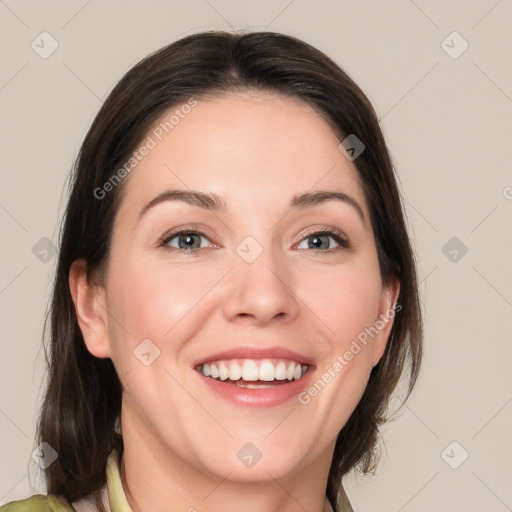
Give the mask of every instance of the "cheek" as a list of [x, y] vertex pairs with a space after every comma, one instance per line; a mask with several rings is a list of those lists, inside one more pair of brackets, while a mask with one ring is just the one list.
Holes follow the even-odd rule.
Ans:
[[332, 349], [343, 352], [357, 336], [373, 325], [378, 318], [382, 291], [380, 284], [380, 275], [377, 269], [371, 266], [346, 265], [336, 270], [331, 268], [323, 272], [313, 272], [305, 273], [301, 278], [302, 297], [307, 297], [306, 303], [315, 314], [320, 324], [324, 324], [326, 333]]
[[[324, 428], [337, 432], [356, 406], [364, 391], [373, 365], [373, 347], [375, 331], [372, 330], [378, 320], [382, 292], [378, 267], [371, 265], [361, 266], [351, 265], [335, 271], [331, 268], [326, 274], [318, 273], [303, 280], [304, 291], [309, 288], [310, 292], [308, 303], [324, 326], [322, 330], [323, 335], [318, 337], [318, 343], [322, 343], [324, 355], [319, 366], [315, 380], [302, 398], [302, 403], [315, 402], [318, 409], [325, 409], [324, 414], [328, 419]], [[337, 415], [328, 414], [328, 410], [338, 411]]]
[[[109, 312], [114, 321], [109, 323], [109, 330], [115, 345], [122, 338], [125, 344], [128, 337], [130, 345], [137, 346], [143, 339], [150, 339], [163, 350], [171, 337], [177, 340], [177, 335], [197, 314], [208, 290], [212, 289], [222, 274], [206, 266], [195, 266], [193, 271], [191, 265], [175, 266], [164, 265], [150, 261], [145, 261], [140, 257], [119, 265], [109, 274]], [[178, 349], [177, 345], [173, 342], [173, 349]]]

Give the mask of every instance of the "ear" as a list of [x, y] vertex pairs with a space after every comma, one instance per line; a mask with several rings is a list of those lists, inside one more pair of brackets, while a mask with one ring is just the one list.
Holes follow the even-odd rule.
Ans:
[[384, 353], [394, 321], [394, 317], [401, 310], [401, 305], [396, 305], [400, 291], [400, 283], [397, 277], [393, 276], [383, 288], [381, 298], [379, 310], [379, 317], [374, 324], [378, 331], [374, 338], [373, 347], [373, 359], [372, 363], [374, 367], [379, 361]]
[[88, 351], [93, 355], [99, 358], [106, 358], [111, 357], [111, 349], [108, 334], [108, 317], [107, 313], [105, 291], [104, 287], [97, 284], [92, 283], [87, 276], [87, 261], [80, 259], [73, 262], [70, 268], [69, 277], [69, 285], [79, 325]]

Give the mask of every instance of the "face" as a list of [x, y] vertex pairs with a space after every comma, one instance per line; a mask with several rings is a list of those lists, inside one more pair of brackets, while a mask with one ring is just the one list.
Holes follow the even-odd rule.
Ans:
[[382, 285], [367, 203], [354, 164], [337, 148], [340, 142], [323, 119], [308, 105], [278, 95], [247, 93], [201, 100], [166, 134], [159, 123], [169, 120], [168, 112], [147, 135], [155, 143], [128, 176], [115, 223], [106, 277], [95, 298], [101, 304], [95, 324], [87, 325], [87, 307], [77, 307], [88, 350], [98, 357], [111, 357], [123, 384], [122, 431], [129, 430], [145, 443], [203, 473], [246, 481], [288, 475], [319, 463], [328, 468], [336, 437], [359, 401], [372, 369], [383, 353], [392, 322], [390, 313], [398, 293], [398, 284]]

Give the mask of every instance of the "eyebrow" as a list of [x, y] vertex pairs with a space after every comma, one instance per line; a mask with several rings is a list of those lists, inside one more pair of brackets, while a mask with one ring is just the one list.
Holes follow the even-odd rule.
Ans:
[[347, 194], [341, 192], [329, 191], [317, 191], [297, 195], [291, 200], [290, 207], [293, 209], [303, 209], [321, 204], [331, 200], [337, 200], [345, 203], [354, 208], [364, 223], [365, 223], [365, 219], [363, 211], [360, 205], [354, 198]]
[[[207, 193], [195, 190], [191, 190], [169, 189], [159, 195], [146, 204], [139, 214], [139, 218], [141, 217], [158, 204], [169, 201], [179, 201], [214, 212], [223, 212], [227, 211], [226, 203], [222, 197], [214, 193]], [[295, 195], [291, 201], [289, 207], [294, 210], [301, 210], [333, 200], [341, 201], [349, 205], [354, 208], [365, 224], [365, 219], [363, 211], [360, 205], [354, 198], [347, 194], [341, 192], [329, 191], [316, 191]]]

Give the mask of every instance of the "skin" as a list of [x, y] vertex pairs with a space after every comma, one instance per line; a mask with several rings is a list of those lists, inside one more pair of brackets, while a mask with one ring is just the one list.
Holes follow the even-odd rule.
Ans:
[[[361, 398], [372, 368], [383, 355], [392, 320], [305, 406], [294, 399], [276, 407], [250, 408], [230, 404], [206, 388], [193, 368], [193, 362], [219, 351], [241, 346], [283, 346], [316, 360], [314, 381], [350, 348], [355, 337], [394, 307], [400, 285], [395, 281], [382, 285], [367, 203], [354, 165], [338, 150], [339, 141], [323, 118], [306, 104], [274, 94], [241, 93], [199, 101], [197, 105], [130, 173], [115, 222], [106, 277], [101, 284], [86, 280], [86, 261], [75, 261], [70, 272], [70, 288], [87, 348], [96, 357], [112, 359], [123, 384], [122, 423], [125, 449], [121, 464], [122, 484], [133, 512], [175, 510], [221, 511], [238, 509], [250, 512], [332, 511], [324, 493], [336, 437]], [[227, 202], [227, 210], [213, 213], [182, 202], [161, 202], [139, 217], [144, 206], [168, 188], [192, 189], [219, 194]], [[334, 200], [296, 212], [288, 207], [293, 195], [318, 190], [338, 191], [349, 195], [361, 206], [364, 221], [352, 205]], [[179, 253], [177, 237], [165, 248], [158, 241], [174, 228], [193, 224], [207, 236], [195, 238], [203, 248], [194, 255]], [[308, 247], [309, 234], [326, 227], [338, 228], [352, 244], [346, 249], [326, 234], [322, 246], [331, 253]], [[249, 235], [264, 249], [251, 265], [239, 256], [235, 248]], [[160, 348], [160, 356], [146, 367], [132, 352], [146, 338]], [[249, 469], [235, 455], [249, 441], [261, 451], [263, 457]]]

